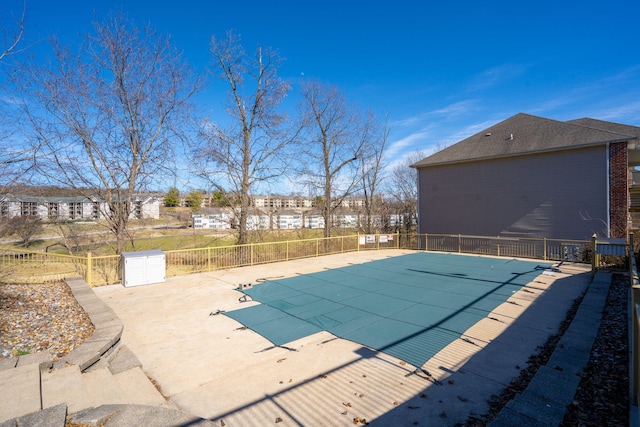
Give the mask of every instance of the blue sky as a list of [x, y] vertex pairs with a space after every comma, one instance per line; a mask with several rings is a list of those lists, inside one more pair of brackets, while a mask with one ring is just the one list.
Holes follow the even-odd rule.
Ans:
[[[290, 99], [295, 99], [297, 85], [302, 75], [338, 85], [352, 103], [388, 116], [391, 128], [387, 159], [391, 166], [412, 151], [421, 150], [429, 154], [520, 112], [561, 120], [589, 117], [640, 126], [640, 33], [637, 26], [640, 4], [638, 0], [584, 1], [540, 0], [536, 2], [498, 1], [342, 1], [304, 2], [298, 1], [134, 0], [124, 1], [98, 0], [27, 0], [26, 40], [30, 42], [56, 33], [65, 43], [74, 42], [91, 28], [91, 22], [103, 19], [108, 12], [121, 8], [138, 24], [149, 24], [158, 31], [170, 34], [175, 45], [192, 65], [203, 71], [210, 63], [209, 42], [212, 35], [221, 36], [231, 28], [241, 35], [246, 50], [261, 45], [276, 48], [285, 60], [279, 74], [291, 82], [294, 89]], [[214, 116], [222, 113], [224, 85], [213, 80], [208, 90], [197, 98], [199, 111]], [[21, 0], [2, 0], [6, 4], [20, 4]]]

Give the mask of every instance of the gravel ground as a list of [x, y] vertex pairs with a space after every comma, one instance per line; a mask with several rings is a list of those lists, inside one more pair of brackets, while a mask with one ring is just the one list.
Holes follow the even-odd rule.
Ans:
[[[93, 334], [93, 326], [88, 317], [73, 297], [67, 285], [63, 283], [49, 283], [42, 285], [0, 285], [0, 360], [10, 356], [48, 350], [56, 358], [62, 357]], [[599, 333], [593, 346], [590, 359], [573, 402], [568, 408], [562, 426], [614, 426], [629, 425], [628, 373], [628, 342], [627, 327], [628, 281], [624, 275], [614, 275], [608, 296]], [[561, 335], [550, 338], [537, 354], [531, 356], [527, 365], [500, 396], [495, 396], [490, 403], [490, 413], [482, 417], [470, 419], [466, 426], [486, 426], [510, 399], [525, 388], [539, 367], [547, 362]], [[561, 334], [567, 328], [580, 302], [576, 301], [561, 329]]]

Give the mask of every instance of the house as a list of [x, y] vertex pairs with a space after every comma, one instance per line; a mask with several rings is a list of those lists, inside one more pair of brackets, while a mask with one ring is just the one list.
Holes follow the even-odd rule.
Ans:
[[587, 239], [594, 234], [607, 237], [626, 237], [629, 225], [630, 194], [628, 184], [632, 169], [640, 164], [639, 127], [586, 118], [564, 122], [520, 113], [463, 140], [412, 165], [418, 171], [418, 227], [420, 233], [481, 235], [488, 236], [539, 237], [569, 239]]

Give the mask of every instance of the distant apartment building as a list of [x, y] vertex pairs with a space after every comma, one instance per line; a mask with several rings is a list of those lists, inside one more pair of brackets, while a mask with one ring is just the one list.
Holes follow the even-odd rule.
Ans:
[[[247, 230], [280, 230], [305, 229], [323, 229], [325, 225], [325, 220], [322, 214], [316, 210], [301, 210], [285, 209], [269, 211], [254, 209], [247, 217]], [[369, 222], [373, 227], [381, 227], [385, 225], [392, 227], [398, 227], [404, 223], [402, 215], [397, 214], [387, 215], [373, 215], [369, 221], [365, 214], [349, 209], [339, 209], [331, 215], [331, 221], [332, 227], [345, 228], [362, 228]], [[192, 214], [192, 226], [196, 229], [232, 229], [237, 225], [238, 219], [231, 208], [204, 208], [200, 213]]]
[[307, 211], [303, 216], [303, 224], [304, 228], [313, 229], [324, 229], [325, 223], [324, 217], [321, 213], [312, 211]]
[[[308, 210], [316, 207], [317, 197], [292, 196], [274, 195], [254, 195], [249, 197], [249, 204], [251, 208], [265, 211], [265, 212], [284, 209]], [[348, 197], [338, 200], [334, 200], [334, 204], [336, 208], [361, 209], [365, 207], [365, 197]], [[220, 200], [215, 197], [215, 193], [202, 193], [202, 208], [207, 208], [216, 207], [216, 203]], [[188, 206], [187, 195], [180, 195], [178, 202], [180, 206]], [[229, 200], [233, 199], [233, 195], [228, 195]], [[382, 196], [379, 196], [379, 201], [383, 200]]]
[[[73, 197], [43, 196], [26, 196], [5, 194], [0, 196], [0, 218], [10, 218], [18, 216], [36, 216], [44, 220], [53, 220], [57, 219], [70, 220], [95, 220], [104, 219], [108, 208], [107, 204], [97, 197], [77, 196]], [[157, 198], [150, 196], [141, 196], [134, 196], [130, 209], [130, 218], [141, 219], [158, 219], [160, 202]]]
[[261, 209], [269, 208], [274, 209], [290, 209], [313, 208], [313, 199], [299, 196], [284, 196], [274, 195], [266, 196], [259, 195], [250, 197], [250, 203], [251, 207]]
[[209, 208], [209, 212], [194, 214], [192, 216], [194, 229], [229, 229], [233, 227], [233, 214], [231, 210], [222, 208]]
[[272, 218], [273, 220], [273, 215], [260, 211], [256, 211], [247, 215], [247, 230], [269, 230], [273, 229], [273, 225]]
[[277, 229], [301, 229], [303, 226], [303, 216], [301, 212], [297, 212], [292, 210], [287, 210], [277, 213], [276, 218]]

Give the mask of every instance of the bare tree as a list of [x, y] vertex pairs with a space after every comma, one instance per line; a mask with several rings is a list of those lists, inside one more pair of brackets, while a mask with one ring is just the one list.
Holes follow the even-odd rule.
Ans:
[[[364, 223], [362, 226], [364, 233], [372, 233], [381, 225], [382, 205], [380, 186], [384, 178], [384, 170], [383, 157], [389, 131], [387, 121], [382, 129], [373, 113], [368, 113], [367, 118], [368, 124], [365, 128], [372, 133], [369, 139], [372, 141], [367, 146], [360, 160], [360, 171], [362, 182], [361, 184], [364, 197]], [[378, 217], [379, 221], [374, 220]]]
[[360, 190], [362, 181], [356, 160], [368, 152], [368, 148], [376, 141], [375, 123], [369, 115], [364, 115], [356, 108], [348, 104], [346, 99], [336, 86], [328, 85], [313, 80], [303, 82], [301, 107], [303, 135], [301, 139], [304, 158], [300, 178], [317, 194], [322, 194], [320, 206], [324, 220], [324, 236], [330, 238], [333, 212], [345, 198]]
[[216, 76], [228, 84], [228, 123], [222, 124], [208, 121], [203, 131], [204, 142], [195, 147], [194, 157], [198, 159], [198, 174], [207, 178], [214, 188], [223, 193], [230, 192], [237, 196], [238, 203], [231, 204], [238, 219], [238, 244], [248, 243], [247, 221], [249, 213], [251, 191], [259, 185], [265, 185], [280, 177], [284, 172], [288, 160], [286, 151], [292, 140], [292, 136], [287, 134], [287, 117], [277, 109], [290, 89], [289, 85], [277, 76], [277, 69], [281, 60], [273, 50], [258, 47], [254, 54], [249, 54], [241, 47], [239, 36], [229, 31], [224, 39], [211, 38], [211, 52], [218, 72]]
[[418, 197], [417, 180], [417, 171], [409, 166], [425, 158], [425, 153], [419, 150], [409, 154], [402, 163], [398, 164], [391, 171], [391, 175], [387, 187], [387, 191], [393, 198], [397, 208], [395, 213], [401, 218], [405, 233], [410, 233], [417, 222], [417, 201]]
[[[16, 112], [11, 109], [11, 93], [0, 93], [0, 98], [5, 102], [0, 102], [0, 150], [0, 193], [5, 192], [6, 187], [14, 184], [18, 178], [22, 176], [30, 169], [32, 156], [29, 149], [22, 144], [20, 139], [16, 137], [16, 130], [15, 121], [11, 116]], [[26, 9], [26, 0], [22, 1], [4, 2], [4, 8], [0, 9], [0, 62], [9, 55], [16, 52], [24, 33]], [[0, 84], [0, 90], [8, 89], [4, 84]], [[19, 13], [17, 10], [18, 4], [21, 4]], [[15, 8], [11, 8], [12, 2]]]
[[22, 216], [16, 216], [3, 221], [0, 225], [0, 237], [6, 237], [17, 236], [25, 247], [28, 247], [32, 242], [43, 230], [42, 220], [38, 216], [32, 215], [26, 215]]
[[0, 8], [0, 17], [3, 21], [0, 21], [0, 35], [2, 38], [2, 45], [0, 48], [0, 60], [15, 51], [22, 38], [24, 33], [24, 29], [26, 10], [26, 0], [22, 0], [22, 12], [18, 15], [10, 11], [6, 11]]
[[94, 31], [78, 46], [77, 53], [51, 39], [54, 57], [48, 62], [40, 60], [22, 64], [20, 70], [25, 114], [29, 121], [31, 139], [37, 150], [38, 173], [50, 183], [73, 188], [82, 194], [99, 197], [107, 206], [102, 213], [116, 241], [116, 252], [120, 254], [129, 235], [128, 226], [132, 211], [132, 197], [169, 172], [175, 143], [182, 137], [183, 117], [189, 110], [188, 101], [197, 85], [190, 70], [172, 47], [168, 37], [158, 35], [149, 28], [137, 28], [124, 14], [115, 14], [102, 23], [94, 23]]

